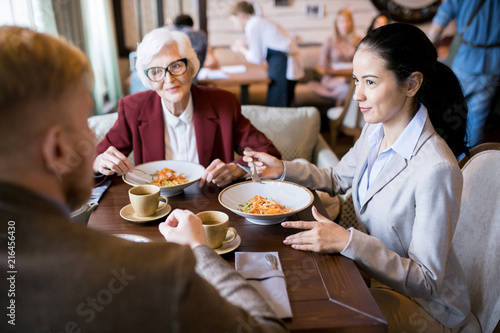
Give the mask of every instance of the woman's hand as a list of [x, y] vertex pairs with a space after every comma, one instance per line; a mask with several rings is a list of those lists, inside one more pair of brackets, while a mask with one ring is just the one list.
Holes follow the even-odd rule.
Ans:
[[168, 217], [165, 222], [159, 223], [159, 230], [168, 242], [175, 242], [175, 243], [188, 245], [193, 249], [199, 245], [206, 244], [206, 237], [203, 225], [201, 219], [188, 210], [175, 209]]
[[253, 151], [244, 151], [243, 160], [248, 163], [252, 169], [252, 164], [255, 164], [258, 173], [261, 178], [266, 179], [276, 179], [281, 177], [284, 171], [284, 166], [282, 161], [275, 157], [266, 153], [259, 152]]
[[283, 242], [284, 244], [291, 245], [294, 249], [306, 251], [311, 251], [323, 253], [340, 253], [347, 245], [350, 238], [350, 232], [337, 224], [318, 213], [317, 209], [313, 206], [312, 210], [313, 216], [316, 220], [309, 222], [303, 221], [291, 222], [289, 221], [281, 223], [284, 228], [307, 229], [307, 230], [287, 237]]
[[235, 180], [241, 178], [247, 173], [234, 163], [226, 164], [219, 159], [216, 159], [206, 168], [204, 173], [200, 180], [200, 187], [202, 187], [208, 183], [214, 183], [217, 187], [222, 187], [229, 184]]
[[108, 176], [117, 173], [125, 174], [125, 173], [134, 171], [132, 165], [125, 155], [124, 155], [114, 147], [110, 146], [105, 152], [97, 156], [93, 164], [93, 168], [95, 172], [98, 172]]
[[235, 53], [244, 53], [249, 50], [246, 44], [243, 40], [237, 39], [239, 40], [234, 41], [232, 45], [231, 46], [231, 50]]

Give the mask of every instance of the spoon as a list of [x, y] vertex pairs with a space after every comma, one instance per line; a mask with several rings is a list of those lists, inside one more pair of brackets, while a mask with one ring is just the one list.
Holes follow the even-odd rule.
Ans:
[[275, 256], [271, 254], [267, 254], [265, 257], [266, 259], [266, 261], [270, 270], [278, 270], [277, 260], [276, 256]]
[[137, 171], [142, 172], [142, 173], [151, 177], [156, 177], [160, 175], [156, 174], [151, 174], [144, 171], [140, 169], [136, 168], [134, 168], [134, 171]]

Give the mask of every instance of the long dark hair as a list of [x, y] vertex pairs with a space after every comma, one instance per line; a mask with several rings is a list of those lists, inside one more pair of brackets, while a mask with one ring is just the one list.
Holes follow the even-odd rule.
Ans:
[[356, 51], [360, 48], [373, 52], [385, 61], [386, 68], [392, 71], [399, 82], [403, 83], [413, 72], [421, 72], [424, 78], [423, 83], [417, 95], [417, 100], [427, 108], [430, 119], [437, 133], [445, 140], [452, 151], [457, 156], [463, 153], [468, 154], [469, 149], [466, 145], [466, 124], [468, 109], [459, 81], [451, 69], [437, 60], [437, 52], [434, 46], [422, 30], [410, 24], [393, 23], [374, 30], [364, 37], [358, 45]]

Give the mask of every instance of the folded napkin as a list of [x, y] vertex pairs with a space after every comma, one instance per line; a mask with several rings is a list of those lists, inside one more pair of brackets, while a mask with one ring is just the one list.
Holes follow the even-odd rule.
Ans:
[[246, 71], [246, 66], [244, 65], [232, 65], [230, 66], [221, 66], [221, 70], [226, 73], [233, 74], [245, 73]]
[[201, 68], [199, 71], [197, 76], [198, 80], [213, 79], [226, 79], [229, 77], [228, 76], [224, 71], [220, 70], [212, 70], [208, 68]]
[[[235, 268], [259, 293], [268, 304], [272, 308], [279, 318], [292, 318], [292, 313], [286, 287], [286, 283], [279, 257], [277, 252], [235, 252]], [[270, 253], [277, 258], [278, 264], [278, 270], [271, 270], [267, 264], [265, 256]]]
[[109, 187], [111, 184], [111, 179], [107, 179], [104, 181], [99, 185], [93, 188], [91, 196], [87, 203], [90, 204], [97, 204], [104, 193]]

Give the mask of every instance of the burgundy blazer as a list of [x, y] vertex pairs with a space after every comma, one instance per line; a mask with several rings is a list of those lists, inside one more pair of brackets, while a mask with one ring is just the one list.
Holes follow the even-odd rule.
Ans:
[[[194, 112], [193, 119], [200, 165], [207, 167], [213, 160], [218, 158], [226, 163], [235, 162], [245, 163], [240, 159], [234, 161], [234, 151], [241, 155], [243, 149], [248, 146], [254, 150], [268, 153], [281, 159], [281, 155], [269, 139], [252, 125], [241, 113], [241, 107], [235, 95], [225, 90], [209, 87], [192, 85], [191, 90]], [[165, 128], [163, 112], [160, 97], [155, 91], [149, 90], [124, 97], [119, 102], [117, 121], [97, 147], [98, 154], [103, 153], [109, 146], [113, 146], [127, 156], [133, 150], [136, 165], [152, 161], [165, 160]]]

